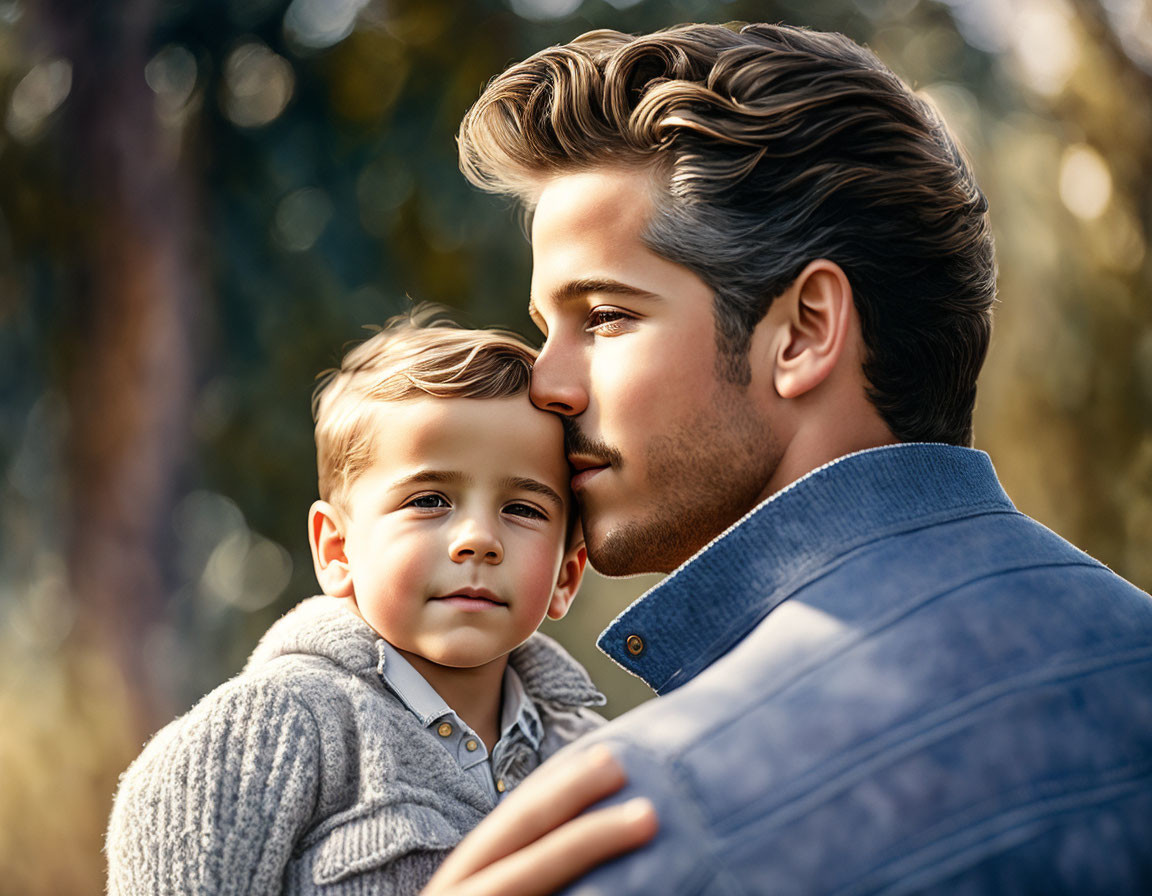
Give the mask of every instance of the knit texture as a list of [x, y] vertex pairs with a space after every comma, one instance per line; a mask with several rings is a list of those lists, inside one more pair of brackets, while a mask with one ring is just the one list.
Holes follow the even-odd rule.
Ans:
[[[242, 671], [156, 735], [121, 779], [108, 830], [109, 893], [115, 896], [170, 894], [411, 894], [419, 891], [450, 849], [493, 807], [490, 796], [384, 684], [377, 671], [383, 647], [376, 633], [333, 598], [316, 597], [302, 603], [270, 628]], [[587, 707], [605, 702], [582, 668], [552, 640], [538, 633], [511, 654], [510, 662], [537, 708], [545, 728], [540, 750], [513, 750], [511, 766], [497, 770], [512, 787], [554, 751], [604, 722]]]

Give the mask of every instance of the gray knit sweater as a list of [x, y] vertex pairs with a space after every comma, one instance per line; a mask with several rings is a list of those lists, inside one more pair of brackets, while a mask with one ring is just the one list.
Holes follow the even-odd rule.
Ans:
[[[203, 698], [190, 712], [160, 730], [121, 779], [108, 830], [109, 893], [115, 896], [171, 894], [416, 894], [450, 849], [494, 807], [489, 795], [384, 684], [379, 672], [383, 645], [369, 626], [330, 597], [308, 599], [270, 628], [239, 675]], [[543, 722], [544, 735], [538, 752], [525, 745], [498, 771], [510, 787], [556, 750], [604, 721], [586, 707], [604, 702], [582, 668], [552, 640], [538, 633], [511, 654], [510, 661]]]

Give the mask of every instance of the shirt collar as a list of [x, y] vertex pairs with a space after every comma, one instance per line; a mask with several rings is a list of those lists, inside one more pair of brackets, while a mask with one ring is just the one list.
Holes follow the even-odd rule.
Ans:
[[378, 671], [384, 681], [409, 710], [427, 727], [437, 720], [447, 715], [456, 715], [438, 693], [393, 645], [381, 638], [376, 641], [379, 655]]
[[[463, 722], [440, 695], [397, 649], [383, 638], [377, 641], [380, 658], [379, 672], [385, 683], [426, 728], [446, 717], [452, 717], [461, 728], [465, 727]], [[510, 665], [505, 668], [502, 684], [502, 702], [500, 728], [501, 740], [518, 729], [535, 750], [542, 740], [543, 726], [535, 705], [527, 693], [518, 673]]]
[[941, 444], [909, 443], [870, 449], [845, 456], [815, 470], [765, 500], [633, 603], [602, 632], [597, 646], [613, 660], [663, 695], [688, 681], [729, 650], [777, 606], [834, 559], [866, 543], [919, 526], [933, 517], [950, 518], [997, 510], [1015, 509], [999, 484], [987, 453]]
[[534, 703], [528, 695], [517, 672], [509, 665], [505, 670], [503, 682], [503, 694], [501, 720], [501, 740], [508, 738], [517, 728], [534, 749], [538, 749], [542, 740], [543, 726]]

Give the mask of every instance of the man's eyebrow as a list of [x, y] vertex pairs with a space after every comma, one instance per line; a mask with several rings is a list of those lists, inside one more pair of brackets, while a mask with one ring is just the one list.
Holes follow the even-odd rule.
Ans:
[[[579, 299], [589, 294], [600, 294], [619, 295], [644, 299], [660, 299], [658, 295], [618, 280], [607, 278], [578, 278], [566, 282], [552, 292], [549, 299], [554, 303], [560, 305]], [[540, 315], [534, 297], [529, 297], [528, 311], [533, 320], [540, 320]]]
[[543, 496], [559, 508], [563, 508], [564, 502], [560, 495], [553, 489], [544, 483], [528, 477], [509, 477], [501, 481], [502, 486], [509, 489], [526, 491]]

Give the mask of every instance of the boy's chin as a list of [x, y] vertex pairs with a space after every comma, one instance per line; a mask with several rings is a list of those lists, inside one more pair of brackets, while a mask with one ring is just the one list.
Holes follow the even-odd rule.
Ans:
[[505, 661], [513, 648], [500, 645], [465, 643], [442, 644], [419, 651], [409, 651], [409, 655], [414, 654], [425, 662], [447, 669], [460, 670], [479, 670], [494, 663]]

